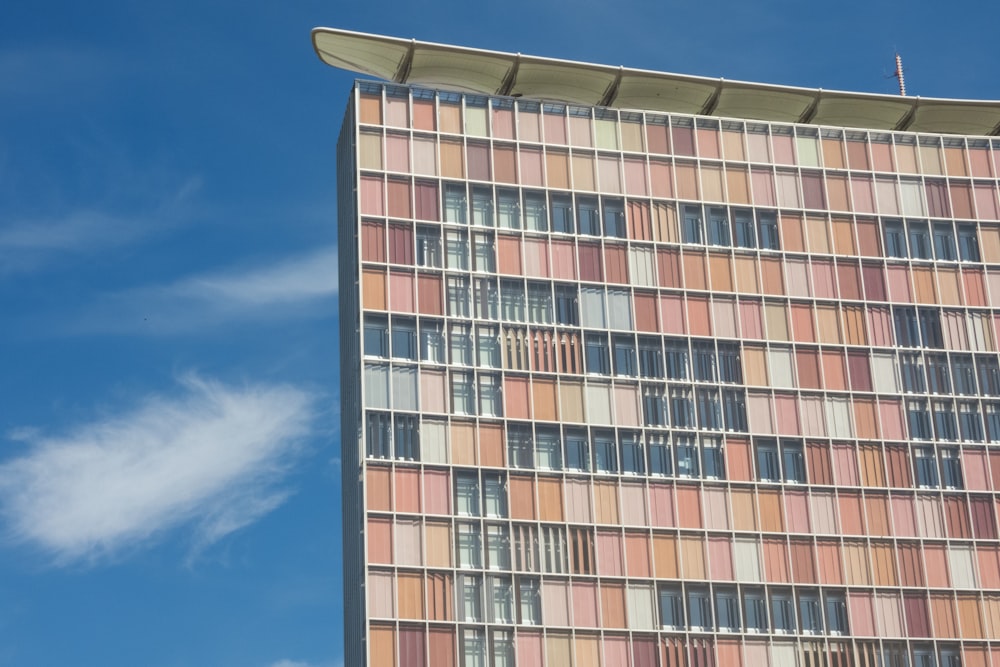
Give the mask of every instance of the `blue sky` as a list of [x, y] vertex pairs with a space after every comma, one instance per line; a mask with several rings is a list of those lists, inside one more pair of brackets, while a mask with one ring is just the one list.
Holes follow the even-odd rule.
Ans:
[[982, 1], [891, 3], [850, 0], [827, 8], [800, 2], [702, 3], [564, 1], [339, 3], [259, 3], [179, 0], [160, 4], [115, 1], [32, 3], [13, 1], [0, 5], [0, 667], [54, 665], [332, 667], [342, 662], [339, 501], [334, 144], [352, 76], [323, 66], [310, 49], [309, 29], [321, 25], [561, 58], [773, 83], [892, 93], [893, 51], [903, 53], [911, 95], [1000, 99], [1000, 51], [982, 23], [994, 6]]

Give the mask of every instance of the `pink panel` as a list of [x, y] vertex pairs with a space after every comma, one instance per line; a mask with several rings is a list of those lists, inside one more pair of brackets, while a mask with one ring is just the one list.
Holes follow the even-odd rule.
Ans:
[[891, 301], [904, 302], [912, 303], [912, 298], [909, 273], [906, 267], [894, 265], [890, 265], [886, 267], [888, 278], [889, 297]]
[[519, 150], [521, 184], [529, 186], [538, 186], [540, 187], [544, 185], [544, 173], [542, 155], [541, 150], [531, 148], [521, 147]]
[[576, 253], [572, 242], [555, 240], [551, 242], [552, 265], [551, 269], [553, 278], [565, 280], [577, 280], [576, 261]]
[[775, 192], [773, 174], [769, 171], [753, 168], [751, 175], [751, 179], [753, 190], [753, 195], [754, 203], [759, 206], [776, 206]]
[[541, 635], [537, 632], [533, 632], [518, 630], [516, 641], [517, 651], [517, 665], [520, 667], [542, 667], [543, 663], [543, 644]]
[[386, 152], [387, 170], [407, 173], [410, 171], [409, 160], [409, 144], [408, 137], [395, 135], [390, 133], [386, 138]]
[[630, 663], [627, 638], [618, 636], [606, 636], [602, 640], [605, 665], [629, 665]]
[[573, 624], [577, 627], [598, 627], [597, 608], [597, 587], [595, 583], [574, 582], [572, 586], [573, 610]]
[[618, 426], [638, 426], [641, 424], [639, 411], [638, 390], [637, 386], [620, 386], [616, 385], [614, 389], [615, 413], [615, 424]]
[[872, 599], [870, 593], [851, 592], [848, 596], [849, 618], [849, 622], [848, 626], [851, 630], [852, 634], [862, 636], [873, 636], [875, 632], [873, 613]]
[[411, 313], [415, 312], [414, 291], [415, 282], [413, 274], [390, 271], [389, 287], [390, 307], [394, 312], [407, 312]]
[[949, 587], [950, 585], [948, 574], [950, 570], [944, 545], [938, 544], [925, 544], [922, 552], [924, 559], [927, 572], [927, 583], [929, 587]]
[[448, 471], [424, 470], [423, 476], [425, 513], [431, 514], [450, 514], [451, 485]]
[[420, 393], [421, 409], [426, 412], [433, 412], [442, 413], [446, 412], [445, 399], [445, 383], [444, 374], [428, 370], [421, 370], [420, 375]]
[[598, 531], [596, 538], [598, 574], [608, 576], [624, 576], [624, 569], [622, 555], [622, 539], [620, 534], [603, 531]]
[[360, 206], [362, 215], [384, 216], [384, 183], [382, 179], [369, 177], [362, 177], [360, 185]]
[[774, 398], [775, 408], [778, 420], [778, 433], [785, 435], [801, 435], [796, 396], [781, 394], [776, 394]]
[[566, 132], [565, 117], [561, 115], [546, 113], [543, 116], [544, 138], [546, 143], [566, 144]]
[[891, 501], [893, 520], [893, 531], [896, 536], [901, 537], [917, 537], [918, 534], [912, 496], [904, 495], [893, 495]]
[[649, 521], [647, 516], [646, 493], [644, 486], [642, 484], [622, 483], [620, 490], [621, 504], [621, 511], [627, 525], [648, 525]]
[[598, 161], [598, 166], [599, 188], [601, 192], [620, 194], [622, 190], [619, 163], [615, 158], [599, 156]]
[[545, 240], [536, 238], [529, 237], [524, 240], [524, 249], [526, 269], [525, 275], [545, 278], [550, 277], [550, 269], [548, 251], [548, 245]]
[[587, 523], [592, 522], [591, 501], [591, 490], [589, 482], [577, 480], [567, 479], [564, 485], [566, 500], [566, 518], [568, 522]]
[[652, 196], [660, 198], [673, 198], [672, 167], [671, 163], [657, 160], [651, 160], [649, 165]]
[[873, 346], [884, 346], [888, 347], [893, 345], [893, 328], [890, 318], [888, 308], [880, 307], [869, 308], [867, 314], [870, 337], [869, 344]]
[[529, 387], [527, 378], [507, 376], [503, 380], [504, 387], [505, 415], [510, 418], [519, 419], [530, 419], [529, 406]]
[[981, 450], [963, 450], [962, 456], [966, 488], [970, 490], [979, 490], [990, 491], [990, 485], [987, 476], [988, 467], [985, 452]]
[[499, 109], [495, 108], [493, 111], [492, 124], [494, 137], [504, 139], [513, 139], [514, 118], [513, 109]]
[[814, 260], [811, 267], [812, 269], [815, 297], [823, 299], [828, 299], [837, 298], [833, 266], [831, 262], [820, 260]]
[[742, 333], [743, 338], [759, 339], [763, 339], [762, 310], [760, 302], [754, 301], [741, 301], [739, 304], [740, 320]]
[[731, 551], [732, 547], [730, 539], [725, 537], [709, 537], [709, 553], [710, 575], [712, 580], [730, 581], [734, 579]]
[[654, 483], [650, 483], [649, 488], [651, 515], [652, 524], [657, 527], [674, 527], [676, 524], [674, 516], [674, 508], [673, 487], [665, 484]]
[[773, 135], [772, 140], [774, 151], [774, 159], [777, 164], [782, 164], [791, 165], [795, 164], [792, 140], [792, 137], [787, 135]]
[[748, 414], [750, 431], [755, 433], [772, 434], [775, 432], [774, 425], [772, 419], [771, 401], [769, 394], [749, 393], [747, 400], [747, 410]]
[[543, 616], [547, 625], [570, 626], [568, 598], [568, 585], [564, 582], [546, 581], [542, 587]]
[[786, 489], [784, 493], [784, 501], [788, 532], [807, 533], [811, 532], [807, 499], [805, 493], [801, 491], [795, 491]]
[[900, 401], [884, 400], [879, 400], [879, 406], [880, 426], [881, 424], [883, 438], [889, 440], [900, 440], [904, 439], [904, 433], [902, 415], [902, 409]]
[[853, 445], [835, 444], [832, 449], [832, 456], [835, 478], [837, 485], [858, 486], [857, 458]]
[[419, 471], [414, 468], [400, 468], [395, 471], [395, 490], [394, 497], [397, 512], [408, 513], [420, 513], [420, 478]]
[[686, 333], [686, 323], [684, 303], [682, 297], [674, 295], [664, 295], [660, 297], [661, 327], [664, 333], [673, 334], [682, 334]]
[[648, 196], [648, 191], [646, 181], [646, 166], [643, 161], [632, 159], [626, 159], [624, 162], [625, 184], [625, 190], [627, 195]]
[[975, 186], [975, 196], [978, 218], [982, 220], [1000, 220], [1000, 206], [998, 206], [996, 188], [993, 184], [977, 184]]
[[982, 587], [986, 589], [1000, 589], [1000, 554], [994, 546], [989, 546], [981, 545], [976, 548], [980, 582]]

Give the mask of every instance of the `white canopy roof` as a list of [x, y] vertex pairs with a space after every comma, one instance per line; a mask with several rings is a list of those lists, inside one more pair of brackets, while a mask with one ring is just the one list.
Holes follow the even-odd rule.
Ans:
[[733, 81], [574, 62], [416, 41], [330, 28], [315, 28], [312, 33], [314, 48], [322, 61], [332, 66], [398, 83], [489, 95], [504, 95], [592, 106], [709, 115], [722, 117], [860, 128], [969, 135], [1000, 135], [1000, 101], [953, 100], [833, 91]]

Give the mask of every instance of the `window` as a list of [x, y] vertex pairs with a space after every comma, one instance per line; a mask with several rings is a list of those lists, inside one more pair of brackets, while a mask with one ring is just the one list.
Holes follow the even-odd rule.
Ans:
[[510, 539], [508, 527], [505, 525], [498, 525], [486, 524], [486, 568], [497, 570], [510, 570]]
[[697, 206], [687, 205], [683, 207], [682, 241], [686, 243], [703, 243], [703, 234], [702, 209]]
[[629, 433], [619, 435], [620, 445], [620, 450], [621, 472], [627, 474], [635, 474], [640, 475], [645, 473], [645, 462], [642, 445], [637, 434]]
[[920, 332], [917, 320], [916, 311], [913, 307], [895, 307], [892, 309], [894, 324], [894, 331], [897, 345], [908, 347], [919, 347], [920, 343]]
[[665, 392], [665, 387], [658, 385], [646, 385], [643, 389], [643, 414], [644, 424], [650, 426], [664, 426], [668, 425], [667, 406]]
[[577, 197], [577, 210], [579, 234], [586, 235], [597, 236], [601, 236], [601, 229], [598, 208], [598, 202], [596, 198], [592, 197], [582, 197]]
[[708, 430], [722, 430], [723, 425], [722, 420], [722, 416], [718, 390], [714, 388], [708, 388], [698, 387], [696, 393], [699, 427]]
[[914, 648], [913, 653], [913, 667], [937, 667], [934, 651], [932, 647], [923, 646]]
[[575, 230], [575, 225], [572, 198], [570, 195], [557, 194], [553, 193], [550, 198], [550, 208], [552, 228], [552, 232], [567, 233], [572, 234]]
[[906, 400], [908, 423], [911, 438], [920, 439], [931, 439], [931, 428], [929, 415], [927, 409], [927, 403], [923, 400]]
[[534, 450], [531, 431], [530, 427], [512, 425], [507, 430], [508, 463], [511, 467], [518, 468], [532, 468]]
[[955, 393], [965, 395], [974, 395], [977, 393], [976, 384], [976, 374], [973, 363], [973, 359], [971, 355], [957, 355], [952, 355], [951, 369], [954, 381], [954, 387]]
[[483, 631], [470, 628], [462, 628], [460, 631], [461, 636], [460, 645], [460, 653], [461, 667], [486, 667], [486, 662], [485, 637]]
[[476, 318], [494, 320], [499, 318], [499, 294], [496, 280], [484, 278], [476, 278], [474, 281], [474, 309]]
[[448, 314], [453, 317], [469, 318], [470, 314], [470, 287], [468, 279], [459, 277], [448, 277], [446, 281]]
[[459, 372], [452, 372], [451, 376], [452, 412], [456, 414], [471, 415], [476, 415], [476, 405], [474, 389], [473, 377], [471, 373]]
[[483, 474], [483, 507], [486, 516], [493, 517], [507, 517], [506, 489], [505, 479], [499, 475], [493, 474]]
[[926, 368], [927, 372], [929, 389], [930, 393], [941, 394], [951, 394], [951, 386], [948, 361], [946, 355], [942, 354], [926, 354]]
[[444, 190], [444, 221], [449, 223], [468, 224], [466, 192], [464, 185], [446, 184]]
[[747, 419], [745, 401], [745, 395], [743, 390], [726, 389], [722, 390], [723, 413], [725, 421], [725, 429], [731, 431], [747, 431]]
[[935, 434], [938, 439], [943, 440], [958, 440], [957, 426], [952, 400], [937, 400], [932, 402], [934, 416]]
[[543, 232], [548, 231], [548, 220], [546, 208], [546, 201], [544, 193], [525, 193], [524, 200], [524, 214], [525, 228], [530, 231], [536, 231]]
[[953, 261], [957, 259], [957, 255], [955, 245], [954, 231], [950, 223], [935, 223], [933, 227], [934, 246], [936, 259], [948, 261]]
[[513, 598], [512, 583], [510, 577], [498, 576], [487, 576], [487, 607], [490, 611], [486, 622], [506, 624], [513, 622]]
[[482, 584], [480, 575], [457, 574], [457, 588], [459, 592], [461, 602], [459, 610], [460, 616], [460, 621], [469, 622], [482, 622]]
[[786, 633], [793, 634], [797, 632], [796, 615], [791, 593], [790, 591], [775, 591], [771, 593], [771, 613], [772, 625], [775, 633]]
[[846, 635], [848, 632], [848, 626], [846, 604], [846, 600], [844, 594], [832, 593], [827, 592], [824, 597], [827, 633], [839, 635]]
[[990, 442], [996, 442], [1000, 441], [1000, 404], [991, 402], [985, 404], [985, 419], [987, 435]]
[[805, 483], [806, 479], [803, 447], [800, 442], [787, 440], [781, 440], [784, 481], [791, 483]]
[[479, 410], [478, 414], [482, 416], [499, 417], [503, 415], [501, 387], [500, 376], [492, 374], [480, 374], [478, 379], [479, 401]]
[[909, 234], [910, 257], [917, 259], [932, 259], [930, 235], [927, 222], [908, 222]]
[[938, 477], [938, 471], [933, 448], [929, 446], [919, 446], [913, 448], [914, 465], [916, 476], [918, 486], [924, 488], [936, 488], [939, 486]]
[[921, 340], [924, 347], [939, 348], [943, 348], [943, 344], [942, 331], [939, 311], [934, 308], [920, 308], [918, 311], [918, 317], [920, 325]]
[[470, 473], [456, 472], [454, 476], [455, 498], [455, 508], [456, 514], [467, 516], [481, 516], [480, 503], [480, 489], [478, 476], [474, 473]]
[[565, 466], [567, 470], [576, 471], [590, 471], [590, 466], [589, 443], [585, 433], [581, 431], [567, 431], [565, 435]]
[[616, 445], [613, 434], [609, 433], [598, 433], [593, 435], [593, 468], [595, 472], [614, 473], [618, 471]]
[[476, 355], [477, 363], [480, 367], [495, 368], [499, 368], [501, 364], [499, 336], [498, 330], [495, 326], [478, 325], [476, 328], [476, 339], [477, 351]]
[[687, 594], [688, 612], [688, 625], [691, 630], [696, 631], [710, 631], [714, 629], [714, 625], [712, 617], [712, 608], [710, 596], [707, 588], [693, 586], [688, 588]]
[[718, 367], [719, 381], [725, 383], [731, 383], [742, 384], [742, 378], [740, 356], [740, 349], [738, 345], [729, 343], [718, 343]]
[[635, 344], [632, 336], [617, 335], [613, 336], [614, 348], [614, 369], [615, 375], [633, 377], [637, 375]]
[[689, 436], [680, 436], [676, 438], [675, 448], [676, 462], [675, 469], [679, 477], [700, 477], [700, 464], [697, 447], [693, 438]]
[[491, 639], [492, 667], [514, 667], [515, 663], [515, 656], [513, 637], [512, 632], [494, 629], [490, 629], [490, 635]]
[[501, 306], [501, 314], [503, 319], [519, 322], [525, 322], [525, 306], [524, 283], [518, 280], [500, 280]]
[[603, 210], [606, 236], [617, 238], [626, 238], [626, 229], [624, 205], [621, 199], [615, 199], [605, 198], [603, 202]]
[[926, 392], [926, 388], [923, 359], [919, 353], [899, 353], [900, 365], [904, 391], [909, 392], [922, 393]]
[[541, 623], [541, 613], [540, 590], [539, 580], [537, 578], [522, 576], [518, 577], [519, 621], [522, 624], [536, 625]]
[[528, 282], [527, 286], [528, 300], [528, 307], [529, 321], [533, 323], [546, 324], [551, 324], [553, 317], [553, 307], [551, 287], [549, 283], [542, 283]]
[[503, 228], [512, 229], [520, 229], [522, 225], [520, 212], [521, 210], [518, 192], [515, 190], [504, 190], [502, 189], [498, 191], [498, 204], [497, 209], [499, 226]]
[[365, 432], [366, 444], [366, 453], [369, 458], [389, 459], [391, 449], [391, 421], [389, 413], [373, 412], [368, 412], [366, 416], [366, 428]]
[[780, 248], [778, 233], [777, 218], [776, 214], [772, 212], [759, 212], [757, 221], [759, 237], [759, 248], [767, 250], [779, 250]]
[[468, 270], [469, 266], [468, 261], [469, 250], [468, 237], [468, 233], [463, 230], [450, 230], [445, 232], [446, 258], [446, 267], [450, 269], [461, 270]]
[[744, 623], [747, 632], [766, 633], [768, 629], [766, 602], [763, 591], [754, 589], [744, 589], [743, 601]]
[[679, 630], [685, 627], [684, 612], [684, 606], [680, 587], [675, 585], [660, 587], [659, 594], [660, 621], [663, 628], [670, 630]]
[[962, 261], [981, 262], [979, 247], [975, 225], [967, 224], [960, 224], [958, 227], [958, 233], [959, 253]]
[[563, 285], [556, 285], [555, 290], [556, 322], [561, 325], [570, 325], [575, 326], [579, 325], [578, 300], [578, 293], [575, 286]]
[[716, 381], [716, 359], [714, 345], [711, 343], [692, 343], [692, 351], [694, 367], [694, 379], [700, 381], [705, 381], [712, 382]]
[[961, 465], [958, 448], [952, 447], [943, 447], [939, 449], [940, 460], [941, 478], [944, 487], [950, 489], [964, 489]]
[[725, 469], [722, 448], [720, 438], [704, 437], [701, 440], [701, 451], [702, 467], [703, 477], [711, 479], [725, 479]]
[[674, 380], [683, 379], [688, 379], [688, 350], [686, 341], [668, 340], [666, 344], [666, 357], [667, 377]]
[[610, 358], [608, 347], [608, 342], [606, 334], [587, 333], [585, 336], [585, 355], [586, 369], [588, 373], [607, 375], [611, 374]]
[[777, 441], [770, 439], [757, 439], [756, 444], [757, 464], [758, 480], [768, 482], [776, 482], [781, 481], [780, 464], [780, 460], [778, 452]]
[[976, 357], [976, 364], [980, 390], [983, 395], [992, 396], [996, 396], [1000, 395], [1000, 365], [995, 355], [980, 355]]
[[493, 233], [484, 233], [478, 232], [473, 235], [474, 244], [473, 261], [473, 271], [492, 273], [496, 271], [496, 259], [495, 238]]
[[416, 232], [417, 266], [427, 267], [442, 268], [441, 233], [439, 228], [435, 226], [418, 226]]
[[397, 414], [393, 415], [394, 427], [395, 458], [399, 460], [419, 461], [420, 457], [419, 440], [419, 419], [416, 415]]
[[670, 476], [672, 473], [672, 460], [669, 443], [667, 436], [660, 434], [649, 435], [647, 442], [648, 468], [649, 474], [660, 476]]
[[799, 592], [798, 597], [799, 616], [801, 631], [805, 634], [821, 634], [823, 631], [823, 625], [820, 602], [818, 593], [811, 591], [806, 592]]
[[695, 424], [694, 403], [691, 389], [689, 388], [674, 386], [670, 388], [670, 409], [673, 426], [680, 428], [694, 428]]
[[784, 439], [780, 440], [762, 438], [755, 440], [757, 459], [758, 480], [763, 481], [774, 482], [805, 483], [805, 468], [803, 446], [800, 441]]
[[426, 362], [441, 363], [445, 363], [445, 345], [442, 324], [436, 321], [430, 321], [422, 320], [420, 324], [421, 348], [421, 360]]
[[708, 212], [708, 236], [710, 245], [723, 246], [731, 246], [732, 242], [727, 211], [724, 207], [709, 207]]
[[456, 556], [459, 567], [464, 568], [478, 569], [482, 567], [480, 539], [480, 527], [478, 523], [456, 522]]
[[757, 244], [756, 235], [752, 212], [745, 209], [737, 209], [733, 211], [734, 226], [736, 246], [744, 248], [755, 248]]
[[392, 358], [416, 361], [418, 356], [417, 351], [416, 321], [410, 318], [404, 318], [394, 317], [392, 321], [391, 336]]
[[473, 225], [490, 227], [494, 226], [492, 190], [488, 187], [480, 186], [473, 186], [472, 191], [472, 221]]
[[904, 258], [908, 257], [905, 235], [902, 221], [896, 220], [887, 220], [883, 222], [883, 231], [885, 250], [885, 256], [895, 258]]
[[739, 632], [741, 629], [739, 607], [739, 598], [735, 589], [723, 588], [717, 588], [715, 592], [715, 606], [716, 624], [719, 631], [726, 632]]
[[562, 467], [561, 446], [561, 441], [558, 430], [552, 428], [538, 427], [535, 439], [535, 449], [536, 467], [540, 469], [551, 470], [560, 470]]
[[638, 341], [639, 373], [641, 377], [648, 378], [664, 378], [664, 366], [663, 355], [659, 338], [640, 337]]
[[388, 328], [387, 319], [383, 316], [365, 315], [363, 344], [365, 356], [370, 356], [383, 358], [387, 358], [389, 354]]
[[964, 401], [959, 403], [959, 423], [961, 438], [964, 441], [969, 441], [978, 442], [983, 441], [983, 430], [979, 412], [979, 403]]
[[452, 324], [450, 328], [449, 337], [449, 347], [451, 364], [470, 366], [473, 364], [473, 344], [471, 334], [471, 327], [466, 324]]

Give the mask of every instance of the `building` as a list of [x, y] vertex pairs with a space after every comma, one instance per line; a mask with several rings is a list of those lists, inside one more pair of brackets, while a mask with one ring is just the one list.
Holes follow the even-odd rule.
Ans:
[[1000, 666], [1000, 550], [996, 515], [1000, 481], [1000, 190], [1000, 103], [933, 100], [799, 89], [603, 67], [317, 28], [313, 41], [323, 61], [384, 80], [357, 82], [350, 95], [338, 149], [347, 664], [498, 667], [731, 665]]

